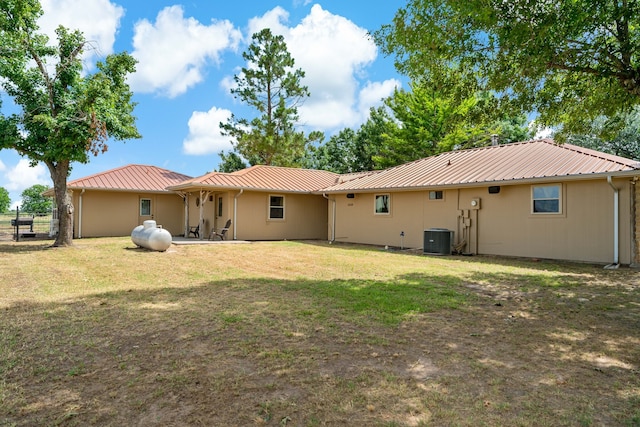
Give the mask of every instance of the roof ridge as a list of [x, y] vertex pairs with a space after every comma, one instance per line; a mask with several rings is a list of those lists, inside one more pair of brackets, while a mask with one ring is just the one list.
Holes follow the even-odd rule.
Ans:
[[141, 166], [137, 164], [128, 164], [126, 165], [125, 165], [110, 169], [105, 171], [99, 172], [86, 176], [85, 176], [69, 181], [69, 183], [82, 180], [86, 180], [92, 178], [109, 173], [132, 166]]
[[561, 144], [555, 144], [562, 148], [600, 159], [605, 160], [611, 161], [622, 165], [629, 166], [636, 168], [640, 168], [640, 162], [620, 156], [608, 153], [600, 152], [596, 150], [584, 147], [569, 143], [565, 143]]
[[122, 170], [133, 167], [140, 167], [148, 169], [155, 169], [161, 171], [169, 172], [174, 174], [178, 174], [189, 178], [193, 178], [191, 176], [164, 168], [153, 165], [148, 165], [136, 163], [131, 163], [103, 171], [82, 177], [71, 180], [69, 183], [91, 179], [99, 176], [103, 176], [109, 174]]
[[340, 174], [330, 171], [322, 169], [318, 169], [299, 167], [288, 166], [270, 165], [251, 165], [253, 166], [236, 171], [235, 171], [230, 174], [237, 175], [242, 175], [247, 173], [252, 170], [255, 170], [261, 168], [281, 169], [292, 170], [315, 172], [329, 173], [331, 174], [340, 175]]

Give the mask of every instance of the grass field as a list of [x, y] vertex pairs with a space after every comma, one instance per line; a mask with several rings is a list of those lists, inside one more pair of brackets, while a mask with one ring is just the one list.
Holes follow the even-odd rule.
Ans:
[[632, 269], [604, 270], [597, 266], [479, 257], [433, 257], [369, 247], [308, 242], [283, 242], [174, 246], [164, 253], [137, 249], [128, 238], [78, 239], [72, 248], [48, 248], [49, 242], [0, 242], [0, 426], [324, 426], [640, 426], [640, 273]]

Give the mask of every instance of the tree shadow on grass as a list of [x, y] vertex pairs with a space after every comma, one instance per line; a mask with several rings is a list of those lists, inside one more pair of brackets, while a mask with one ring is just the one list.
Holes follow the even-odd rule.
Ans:
[[[507, 287], [532, 280], [528, 275], [463, 278], [447, 275], [406, 274], [389, 281], [363, 280], [334, 280], [318, 281], [266, 279], [211, 281], [198, 285], [112, 292], [47, 303], [20, 302], [0, 311], [0, 424], [35, 425], [47, 424], [68, 425], [281, 425], [291, 419], [292, 425], [345, 425], [486, 424], [561, 425], [574, 425], [591, 418], [593, 424], [625, 424], [638, 419], [640, 376], [634, 361], [640, 360], [637, 323], [569, 307], [551, 307], [537, 302], [554, 298], [555, 288], [542, 286], [534, 301], [526, 295], [498, 306], [488, 302], [478, 290], [488, 281]], [[531, 317], [517, 315], [529, 309]], [[636, 292], [631, 302], [640, 300]]]

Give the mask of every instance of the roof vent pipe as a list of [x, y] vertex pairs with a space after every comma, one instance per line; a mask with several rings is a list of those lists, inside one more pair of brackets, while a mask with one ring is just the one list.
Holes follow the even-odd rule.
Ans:
[[610, 175], [606, 177], [608, 183], [614, 191], [614, 231], [613, 235], [614, 239], [614, 256], [613, 263], [609, 264], [604, 267], [606, 269], [617, 269], [619, 266], [619, 207], [619, 192], [618, 188], [613, 185], [612, 181], [612, 177]]
[[497, 146], [499, 143], [499, 135], [497, 134], [492, 134], [491, 137], [491, 145], [493, 146]]

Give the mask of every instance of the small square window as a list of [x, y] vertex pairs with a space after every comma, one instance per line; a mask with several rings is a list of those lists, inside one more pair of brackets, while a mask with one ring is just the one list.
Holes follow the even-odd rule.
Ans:
[[559, 183], [554, 185], [534, 186], [532, 188], [532, 212], [542, 214], [556, 214], [561, 213], [561, 187]]
[[439, 190], [435, 191], [430, 191], [429, 194], [429, 200], [442, 200], [443, 198], [443, 192], [442, 190]]
[[284, 219], [284, 196], [275, 196], [271, 195], [273, 196], [269, 196], [269, 219]]
[[379, 195], [375, 195], [375, 214], [390, 214], [390, 194], [381, 194]]

